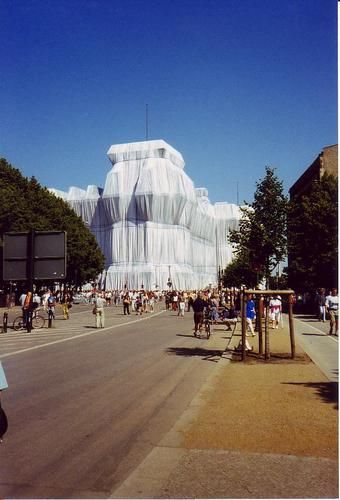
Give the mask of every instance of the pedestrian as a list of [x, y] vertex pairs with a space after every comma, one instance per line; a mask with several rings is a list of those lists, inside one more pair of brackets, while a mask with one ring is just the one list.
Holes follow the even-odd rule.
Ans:
[[41, 302], [43, 306], [44, 311], [46, 311], [48, 310], [48, 306], [47, 304], [48, 298], [50, 294], [50, 292], [51, 291], [47, 290], [42, 294]]
[[40, 307], [41, 303], [41, 298], [37, 292], [36, 291], [33, 295], [33, 307], [34, 309], [38, 309]]
[[19, 303], [21, 307], [22, 311], [23, 321], [23, 327], [27, 326], [26, 325], [27, 320], [28, 316], [28, 307], [24, 308], [27, 295], [27, 292], [24, 291], [20, 296], [19, 299]]
[[94, 299], [94, 303], [93, 314], [95, 314], [95, 318], [96, 328], [104, 328], [105, 324], [105, 320], [104, 307], [106, 304], [106, 300], [99, 295], [96, 295]]
[[55, 296], [53, 292], [51, 292], [47, 300], [48, 314], [49, 316], [52, 315], [52, 318], [55, 319], [55, 312], [56, 300]]
[[222, 312], [222, 320], [224, 324], [225, 322], [228, 331], [232, 331], [231, 325], [235, 325], [236, 324], [238, 320], [237, 318], [237, 314], [233, 306], [229, 305], [231, 306], [229, 308], [225, 307]]
[[130, 300], [129, 293], [126, 293], [123, 298], [123, 309], [124, 315], [130, 315], [130, 309], [129, 311], [130, 304]]
[[62, 309], [63, 311], [63, 316], [65, 320], [69, 319], [69, 310], [72, 306], [72, 297], [70, 293], [71, 292], [65, 291], [67, 292], [64, 292], [61, 298]]
[[339, 298], [337, 294], [337, 289], [333, 288], [331, 291], [330, 295], [327, 296], [325, 304], [329, 315], [330, 322], [330, 326], [329, 335], [333, 335], [333, 329], [335, 329], [335, 335], [338, 335], [338, 306]]
[[33, 303], [33, 297], [32, 292], [28, 291], [25, 298], [24, 304], [22, 309], [23, 311], [23, 327], [27, 327], [28, 322], [30, 319], [30, 323], [32, 321]]
[[187, 307], [187, 311], [190, 312], [192, 306], [194, 301], [194, 294], [191, 292], [188, 298], [187, 305], [188, 303]]
[[172, 296], [172, 309], [173, 311], [177, 311], [178, 309], [178, 296], [176, 292], [174, 292]]
[[154, 311], [155, 296], [153, 292], [151, 292], [153, 291], [149, 292], [148, 297], [150, 312], [151, 313], [155, 312]]
[[253, 325], [253, 320], [254, 320], [256, 316], [255, 309], [255, 304], [252, 298], [252, 297], [251, 293], [247, 296], [246, 309], [246, 322], [252, 336], [255, 336], [255, 333]]
[[204, 300], [202, 292], [201, 294], [200, 292], [195, 300], [194, 300], [192, 305], [194, 313], [194, 336], [199, 338], [200, 337], [199, 333], [202, 327], [204, 315], [204, 308], [209, 306], [206, 300]]
[[325, 322], [326, 316], [326, 299], [325, 290], [324, 288], [320, 288], [317, 294], [315, 299], [317, 307], [317, 312], [318, 320], [324, 322]]
[[214, 324], [216, 324], [219, 318], [218, 308], [219, 304], [219, 303], [216, 297], [214, 296], [212, 296], [210, 300], [211, 314], [211, 318]]
[[183, 296], [181, 294], [178, 299], [178, 304], [179, 308], [178, 311], [178, 316], [179, 316], [184, 318], [185, 306], [185, 300]]
[[272, 328], [274, 329], [278, 329], [281, 315], [282, 307], [281, 301], [276, 294], [270, 299], [269, 306], [270, 314], [270, 318], [272, 322]]
[[136, 315], [142, 315], [142, 308], [143, 304], [141, 295], [139, 294], [138, 294], [135, 305], [136, 309]]

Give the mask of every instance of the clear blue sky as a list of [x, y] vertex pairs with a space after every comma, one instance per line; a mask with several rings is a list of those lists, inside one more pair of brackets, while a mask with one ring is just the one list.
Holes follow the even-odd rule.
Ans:
[[325, 146], [337, 143], [337, 0], [17, 0], [0, 0], [1, 39], [0, 50], [1, 69], [0, 84], [0, 154], [27, 176], [35, 176], [42, 185], [65, 190], [72, 185], [84, 188], [89, 184], [103, 185], [110, 166], [106, 153], [110, 145], [145, 140], [145, 106], [149, 105], [149, 139], [163, 139], [181, 152], [186, 163], [185, 170], [197, 187], [208, 187], [210, 200], [236, 203], [239, 185], [239, 201], [252, 201], [256, 181], [263, 177], [266, 164], [276, 167], [287, 191]]

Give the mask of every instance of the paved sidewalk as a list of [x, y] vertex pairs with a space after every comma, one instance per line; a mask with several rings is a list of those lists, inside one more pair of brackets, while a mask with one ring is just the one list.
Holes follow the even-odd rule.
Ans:
[[222, 327], [216, 327], [210, 340], [196, 340], [203, 353], [209, 348], [212, 356], [220, 357], [214, 373], [172, 429], [121, 486], [113, 492], [111, 498], [338, 498], [338, 441], [337, 384], [328, 380], [298, 345], [295, 360], [291, 360], [289, 334], [286, 326], [282, 329], [270, 331], [271, 360], [266, 362], [257, 355], [258, 345], [257, 337], [248, 339], [255, 349], [243, 364], [234, 349], [240, 339], [240, 326], [232, 338]]

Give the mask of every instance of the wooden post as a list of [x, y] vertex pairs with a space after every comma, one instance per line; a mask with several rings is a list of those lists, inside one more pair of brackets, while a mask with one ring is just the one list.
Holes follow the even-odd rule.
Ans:
[[256, 295], [255, 297], [255, 313], [256, 315], [255, 320], [255, 324], [254, 331], [257, 332], [259, 331], [259, 321], [260, 317], [259, 312], [259, 298], [258, 300]]
[[268, 298], [266, 295], [265, 310], [266, 311], [265, 318], [265, 360], [269, 360], [270, 358], [270, 353], [269, 334], [269, 303]]
[[263, 312], [264, 308], [263, 303], [264, 299], [263, 296], [260, 296], [258, 303], [258, 310], [259, 320], [258, 324], [259, 340], [259, 354], [262, 355], [263, 353], [263, 333], [262, 324]]
[[242, 324], [242, 361], [244, 361], [246, 357], [246, 306], [246, 296], [244, 290], [242, 291], [241, 300], [241, 304]]
[[290, 333], [291, 353], [291, 358], [294, 359], [295, 357], [295, 334], [294, 330], [293, 313], [293, 296], [291, 293], [289, 296], [289, 327]]

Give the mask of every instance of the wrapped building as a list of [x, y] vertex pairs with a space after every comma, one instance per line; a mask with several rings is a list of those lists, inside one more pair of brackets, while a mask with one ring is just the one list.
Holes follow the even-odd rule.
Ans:
[[100, 278], [102, 289], [141, 289], [167, 289], [169, 278], [174, 289], [198, 289], [217, 284], [219, 268], [224, 269], [232, 257], [232, 250], [226, 239], [229, 230], [237, 228], [240, 217], [240, 211], [237, 205], [222, 203], [210, 204], [206, 188], [195, 188], [193, 182], [184, 171], [184, 161], [182, 155], [163, 140], [156, 140], [111, 146], [107, 154], [113, 166], [107, 174], [104, 189], [91, 185], [86, 190], [71, 186], [67, 192], [51, 189], [54, 194], [63, 198], [85, 222], [94, 234], [105, 256], [106, 261], [105, 270]]

